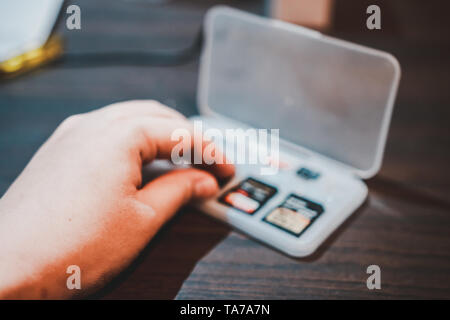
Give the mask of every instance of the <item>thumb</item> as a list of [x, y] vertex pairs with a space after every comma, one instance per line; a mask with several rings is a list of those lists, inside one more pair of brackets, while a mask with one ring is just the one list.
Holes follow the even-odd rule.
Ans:
[[173, 216], [176, 211], [190, 200], [194, 198], [206, 198], [214, 195], [219, 189], [216, 179], [208, 172], [202, 170], [191, 168], [186, 169], [180, 169], [172, 171], [157, 178], [145, 185], [137, 194], [137, 199], [154, 209], [155, 215], [154, 227], [158, 229], [169, 219]]

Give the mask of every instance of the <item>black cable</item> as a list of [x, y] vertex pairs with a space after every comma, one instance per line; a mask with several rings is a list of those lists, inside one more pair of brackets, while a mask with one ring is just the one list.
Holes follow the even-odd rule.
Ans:
[[183, 49], [175, 50], [140, 51], [133, 51], [129, 50], [108, 52], [71, 52], [63, 53], [61, 57], [56, 61], [58, 67], [76, 68], [81, 67], [130, 65], [135, 66], [176, 66], [188, 63], [199, 56], [203, 42], [203, 34], [201, 29], [197, 34], [195, 39], [191, 45]]

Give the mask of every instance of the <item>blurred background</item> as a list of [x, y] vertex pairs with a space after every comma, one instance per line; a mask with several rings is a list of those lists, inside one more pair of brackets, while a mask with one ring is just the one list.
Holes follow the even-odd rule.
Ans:
[[[449, 103], [450, 24], [445, 16], [449, 5], [446, 1], [397, 0], [393, 1], [365, 1], [321, 0], [324, 4], [317, 23], [308, 14], [304, 24], [321, 29], [328, 34], [393, 53], [401, 63], [403, 73], [387, 146], [385, 162], [381, 175], [425, 189], [445, 198], [450, 192], [450, 170], [437, 170], [438, 166], [444, 169], [450, 160], [447, 150], [450, 144], [449, 125]], [[189, 115], [197, 113], [195, 99], [197, 80], [198, 59], [194, 59], [189, 64], [173, 67], [124, 66], [94, 67], [68, 63], [56, 63], [20, 77], [0, 83], [0, 154], [8, 156], [8, 165], [0, 165], [0, 193], [3, 193], [27, 162], [36, 149], [62, 120], [70, 114], [84, 112], [119, 100], [149, 98], [157, 99]], [[64, 4], [64, 8], [73, 3], [81, 6], [82, 30], [68, 30], [65, 26], [65, 9], [56, 30], [63, 35], [67, 52], [93, 52], [98, 51], [179, 49], [190, 46], [200, 29], [204, 14], [211, 5], [225, 4], [260, 14], [270, 14], [269, 1], [257, 0], [222, 1], [210, 0], [184, 0], [156, 1], [159, 5], [150, 0], [102, 0], [96, 1], [80, 0]], [[366, 26], [366, 7], [371, 4], [378, 4], [382, 11], [382, 30], [368, 30]], [[296, 13], [286, 14], [290, 10], [279, 9], [274, 13], [293, 21]]]
[[[401, 276], [387, 276], [388, 285], [380, 296], [413, 297], [450, 297], [450, 199], [450, 124], [450, 22], [448, 18], [450, 3], [444, 0], [371, 0], [345, 0], [323, 1], [322, 7], [305, 16], [293, 14], [294, 10], [270, 6], [267, 0], [180, 0], [160, 1], [132, 0], [78, 0], [73, 2], [81, 8], [81, 30], [67, 30], [65, 9], [55, 32], [63, 36], [66, 52], [103, 52], [123, 50], [176, 50], [191, 46], [200, 28], [205, 13], [212, 5], [223, 4], [264, 15], [272, 15], [319, 29], [327, 34], [389, 52], [396, 56], [402, 66], [402, 75], [381, 172], [368, 183], [372, 193], [369, 205], [351, 224], [352, 228], [337, 240], [330, 240], [342, 251], [332, 252], [315, 258], [310, 270], [314, 280], [320, 270], [327, 274], [330, 266], [337, 268], [335, 279], [346, 279], [352, 267], [350, 257], [358, 245], [364, 254], [359, 257], [361, 264], [369, 264], [377, 258], [389, 265], [393, 275], [400, 266], [405, 273]], [[157, 99], [189, 116], [197, 113], [196, 96], [198, 61], [196, 57], [184, 64], [168, 67], [147, 66], [131, 61], [119, 66], [88, 66], [67, 61], [56, 62], [15, 78], [0, 81], [0, 195], [4, 193], [40, 146], [62, 120], [71, 114], [85, 112], [118, 101], [130, 99]], [[293, 279], [286, 276], [279, 284], [286, 281], [287, 289], [276, 293], [272, 291], [263, 297], [319, 297], [326, 292], [326, 284], [321, 292], [294, 290], [287, 284]], [[375, 3], [381, 7], [381, 30], [368, 30], [366, 26], [366, 7]], [[147, 297], [174, 297], [173, 289], [182, 285], [169, 280], [170, 293], [159, 272], [154, 294]], [[330, 293], [347, 297], [365, 297], [351, 281], [343, 289], [337, 280], [330, 285], [335, 290]], [[194, 231], [203, 241], [212, 235], [195, 229], [203, 226], [227, 235], [229, 230], [196, 217]], [[292, 265], [292, 278], [298, 270], [298, 262], [280, 258], [277, 253], [264, 253], [262, 257], [254, 254], [261, 261], [285, 261], [285, 269]], [[339, 270], [338, 257], [348, 257], [346, 266]], [[187, 290], [180, 297], [199, 297]], [[224, 271], [234, 267], [223, 262]], [[167, 271], [173, 279], [178, 271]], [[251, 250], [246, 241], [244, 253]], [[206, 247], [195, 254], [203, 256]], [[180, 271], [183, 281], [187, 271]], [[231, 248], [224, 245], [222, 254]], [[201, 285], [194, 281], [191, 289]], [[267, 285], [256, 290], [269, 290]], [[384, 240], [373, 236], [377, 232]], [[239, 247], [240, 242], [235, 240], [234, 245]], [[181, 227], [173, 227], [179, 233]]]

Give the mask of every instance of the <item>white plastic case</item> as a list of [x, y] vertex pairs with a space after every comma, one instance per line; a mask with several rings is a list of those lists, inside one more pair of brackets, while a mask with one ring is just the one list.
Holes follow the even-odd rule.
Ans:
[[[323, 35], [316, 31], [287, 23], [258, 16], [224, 6], [217, 6], [208, 11], [204, 23], [205, 45], [202, 53], [198, 91], [198, 101], [200, 116], [192, 120], [201, 120], [205, 128], [278, 128], [280, 135], [280, 160], [288, 166], [274, 175], [261, 176], [257, 167], [250, 165], [237, 165], [236, 177], [226, 185], [217, 197], [198, 204], [202, 211], [230, 224], [251, 236], [290, 255], [299, 257], [309, 255], [352, 213], [361, 205], [367, 195], [367, 188], [362, 179], [372, 177], [380, 168], [387, 134], [400, 76], [400, 68], [396, 59], [387, 53]], [[318, 204], [325, 210], [298, 235], [267, 221], [268, 215], [291, 195], [300, 202]], [[276, 188], [276, 193], [253, 214], [248, 214], [221, 203], [220, 199], [243, 180], [249, 177]], [[301, 167], [321, 174], [317, 179], [306, 180], [296, 173]]]

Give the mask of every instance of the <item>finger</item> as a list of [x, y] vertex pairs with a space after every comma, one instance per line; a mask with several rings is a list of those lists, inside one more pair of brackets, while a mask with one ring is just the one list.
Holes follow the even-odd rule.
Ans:
[[182, 206], [192, 199], [197, 199], [206, 198], [214, 195], [218, 190], [218, 184], [214, 177], [210, 174], [201, 170], [191, 168], [175, 170], [157, 178], [146, 185], [137, 193], [137, 198], [140, 202], [144, 203], [152, 208], [154, 212], [154, 219], [151, 223], [158, 229]]
[[120, 102], [112, 104], [94, 111], [94, 113], [101, 114], [107, 117], [116, 118], [130, 118], [135, 117], [148, 116], [170, 118], [176, 118], [185, 119], [185, 117], [179, 112], [155, 100], [132, 100], [130, 101]]
[[[204, 140], [202, 134], [195, 132], [192, 123], [183, 119], [139, 119], [135, 125], [139, 127], [145, 135], [140, 145], [143, 162], [149, 162], [157, 158], [174, 160], [174, 157], [179, 157], [184, 156], [188, 151], [191, 155], [191, 164], [201, 165], [204, 168], [210, 171], [219, 178], [224, 178], [232, 176], [235, 170], [233, 165], [228, 163], [224, 154], [215, 146], [213, 142]], [[188, 160], [187, 156], [182, 159]], [[195, 162], [200, 160], [200, 164]]]

